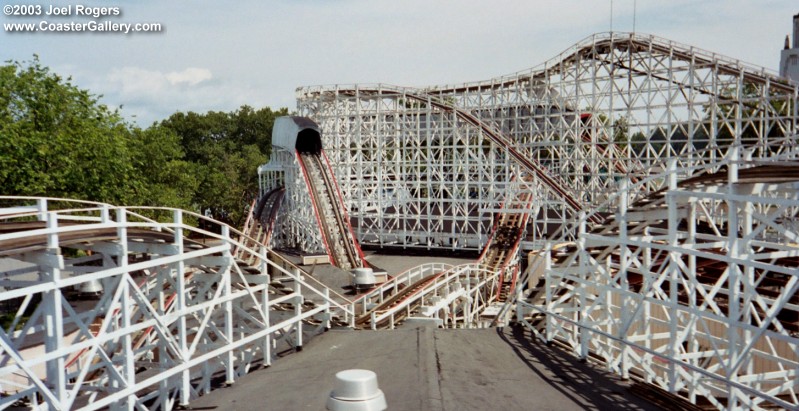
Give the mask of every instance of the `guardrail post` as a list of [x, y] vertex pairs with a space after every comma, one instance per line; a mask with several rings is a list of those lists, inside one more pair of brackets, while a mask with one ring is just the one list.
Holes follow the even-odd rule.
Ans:
[[[668, 174], [667, 178], [668, 190], [665, 196], [666, 200], [668, 216], [668, 244], [672, 247], [676, 247], [678, 243], [677, 233], [679, 221], [678, 218], [676, 197], [672, 192], [677, 189], [677, 161], [674, 159], [668, 161]], [[669, 251], [669, 261], [666, 274], [669, 279], [669, 297], [671, 305], [678, 306], [679, 302], [677, 297], [678, 293], [678, 286], [681, 274], [678, 264], [681, 262], [680, 257], [675, 251]], [[678, 317], [675, 313], [670, 316], [669, 327], [669, 344], [666, 351], [669, 358], [676, 358], [679, 348], [680, 340], [678, 334]], [[678, 372], [677, 365], [674, 361], [670, 361], [667, 375], [669, 388], [669, 392], [676, 392], [677, 388]]]
[[[185, 313], [187, 306], [187, 297], [185, 273], [185, 261], [180, 260], [174, 264], [177, 287], [176, 294], [176, 311], [178, 314], [178, 343], [180, 350], [181, 360], [185, 362], [189, 361], [189, 348], [186, 317]], [[174, 237], [174, 245], [178, 255], [183, 254], [184, 247], [183, 226], [183, 218], [181, 209], [173, 211]], [[181, 372], [180, 383], [180, 393], [179, 404], [182, 406], [188, 405], [190, 399], [191, 387], [191, 381], [190, 370], [187, 369]]]
[[110, 208], [108, 204], [103, 204], [100, 211], [100, 215], [101, 223], [105, 224], [111, 222], [110, 213]]
[[472, 280], [472, 272], [473, 271], [469, 270], [466, 275], [466, 299], [464, 307], [464, 322], [467, 323], [466, 328], [474, 328], [474, 322], [471, 317], [472, 315], [471, 311], [472, 301], [472, 290], [471, 286]]
[[48, 213], [47, 212], [48, 208], [48, 204], [47, 199], [43, 198], [41, 198], [37, 200], [38, 221], [47, 221], [48, 217]]
[[[647, 301], [643, 301], [643, 312], [642, 316], [645, 320], [646, 337], [644, 341], [644, 347], [648, 349], [652, 348], [652, 322], [651, 310], [652, 304]], [[652, 247], [645, 247], [643, 253], [642, 260], [644, 267], [652, 267]], [[651, 272], [647, 272], [643, 277], [643, 285], [641, 289], [648, 293], [653, 281], [652, 274]], [[649, 227], [645, 227], [643, 233], [644, 236], [643, 241], [651, 242]], [[647, 372], [645, 374], [644, 381], [651, 384], [653, 380], [653, 373]]]
[[[579, 358], [586, 361], [589, 351], [589, 343], [591, 335], [585, 322], [584, 311], [587, 305], [587, 288], [585, 284], [579, 284], [579, 310], [574, 313], [576, 317], [578, 330], [575, 331], [579, 335], [580, 347]], [[586, 253], [585, 244], [586, 222], [586, 215], [584, 211], [580, 211], [580, 218], [579, 236], [577, 241], [580, 254], [580, 274], [586, 279], [590, 274], [586, 272], [590, 267]]]
[[[232, 271], [236, 264], [235, 258], [232, 254], [233, 245], [230, 236], [230, 230], [228, 225], [225, 224], [221, 226], [221, 235], [227, 248], [223, 254], [224, 258], [229, 261], [226, 272], [220, 273], [222, 276], [223, 295], [227, 300], [224, 304], [224, 309], [225, 321], [224, 328], [225, 336], [228, 344], [234, 343], [234, 334], [233, 313], [232, 300], [229, 298], [231, 294], [231, 281]], [[233, 350], [229, 349], [225, 355], [225, 359], [226, 379], [225, 384], [229, 385], [235, 383], [235, 358]]]
[[[620, 309], [620, 321], [616, 324], [619, 340], [624, 341], [631, 322], [631, 310], [628, 310], [629, 301], [628, 292], [630, 291], [627, 268], [629, 264], [630, 252], [628, 245], [627, 217], [628, 207], [628, 199], [629, 195], [628, 180], [625, 178], [620, 181], [619, 218], [620, 257], [619, 275], [621, 278]], [[620, 371], [622, 379], [629, 379], [629, 349], [627, 344], [622, 343], [620, 347]], [[608, 313], [610, 317], [612, 313], [610, 307], [610, 301], [608, 301]]]
[[[124, 384], [129, 387], [136, 385], [136, 368], [134, 362], [135, 358], [133, 350], [133, 341], [131, 332], [126, 332], [122, 338], [123, 362], [122, 374], [125, 378]], [[123, 287], [121, 299], [121, 307], [120, 311], [122, 322], [122, 328], [127, 331], [132, 327], [131, 319], [134, 309], [132, 302], [130, 286], [132, 286], [131, 282], [126, 280], [123, 275], [118, 286]], [[136, 397], [133, 395], [128, 395], [123, 402], [118, 403], [110, 409], [129, 410], [133, 410], [136, 402]]]
[[325, 319], [326, 317], [325, 324], [325, 329], [329, 330], [331, 328], [330, 313], [331, 313], [330, 308], [330, 289], [326, 287], [324, 288], [325, 296]]
[[[128, 265], [128, 249], [127, 230], [126, 225], [127, 221], [126, 208], [119, 208], [116, 213], [117, 227], [117, 247], [116, 249], [117, 263], [119, 267], [124, 267]], [[123, 372], [125, 376], [125, 385], [130, 386], [135, 385], [135, 368], [131, 334], [126, 333], [122, 340], [122, 347], [125, 351]], [[127, 279], [125, 274], [119, 277], [118, 287], [123, 287], [121, 314], [122, 312], [122, 325], [123, 329], [128, 330], [132, 325], [130, 318], [134, 309], [131, 305], [131, 292], [130, 288], [132, 285]], [[131, 395], [126, 398], [126, 404], [119, 404], [119, 409], [126, 409], [133, 410], [135, 403], [135, 396]], [[104, 205], [101, 211], [101, 219], [105, 224], [110, 216], [109, 213], [108, 205]], [[103, 289], [107, 290], [111, 289], [110, 284], [112, 282], [110, 278], [104, 279]]]
[[544, 275], [545, 279], [544, 283], [545, 301], [544, 303], [545, 307], [544, 317], [545, 321], [545, 341], [549, 344], [552, 340], [554, 325], [554, 318], [548, 314], [551, 313], [553, 297], [552, 294], [551, 272], [552, 266], [552, 260], [551, 251], [545, 254], [545, 260]]
[[303, 327], [301, 318], [302, 314], [302, 306], [304, 301], [301, 290], [300, 280], [301, 276], [297, 268], [293, 268], [292, 271], [295, 277], [294, 282], [294, 287], [293, 287], [295, 296], [294, 301], [295, 308], [294, 312], [296, 320], [295, 330], [296, 328], [296, 339], [295, 350], [300, 351], [302, 350], [303, 340]]
[[[261, 313], [264, 319], [264, 328], [268, 329], [271, 325], [269, 301], [269, 290], [271, 282], [271, 276], [269, 273], [268, 256], [266, 246], [259, 247], [260, 263], [260, 273], [266, 277], [265, 282], [266, 285], [261, 293]], [[265, 335], [262, 342], [263, 362], [263, 367], [271, 366], [271, 355], [272, 335], [270, 334]]]
[[[52, 290], [43, 293], [42, 304], [44, 318], [46, 327], [45, 350], [48, 354], [61, 351], [64, 346], [64, 330], [62, 300], [62, 289], [57, 287]], [[61, 271], [63, 264], [60, 254], [60, 250], [58, 234], [58, 215], [54, 212], [44, 214], [48, 230], [47, 241], [47, 254], [56, 258], [47, 260], [54, 263], [44, 267], [39, 276], [42, 281], [57, 285], [61, 278]], [[55, 409], [63, 409], [67, 399], [65, 360], [66, 355], [61, 355], [46, 362], [46, 382], [58, 403], [50, 405]], [[46, 202], [43, 209], [40, 202], [40, 210], [46, 209]]]
[[[355, 323], [356, 317], [355, 312], [356, 314], [356, 309], [355, 302], [352, 302], [351, 305], [352, 314], [353, 315], [349, 316], [349, 324], [351, 328], [355, 328]], [[365, 303], [366, 302], [362, 303], [365, 304]]]

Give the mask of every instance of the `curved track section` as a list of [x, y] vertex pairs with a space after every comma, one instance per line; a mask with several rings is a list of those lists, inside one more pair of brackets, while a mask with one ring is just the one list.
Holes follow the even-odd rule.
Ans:
[[[57, 199], [0, 197], [0, 253], [3, 263], [0, 309], [9, 321], [0, 328], [0, 409], [16, 405], [57, 409], [101, 409], [117, 405], [132, 409], [172, 409], [215, 387], [219, 375], [230, 384], [255, 366], [270, 364], [277, 351], [301, 347], [305, 339], [327, 327], [337, 317], [348, 322], [353, 319], [353, 306], [329, 297], [335, 294], [301, 273], [300, 269], [274, 255], [255, 239], [222, 224], [193, 213], [170, 209], [114, 207], [110, 205]], [[194, 226], [200, 220], [208, 230]], [[93, 289], [91, 296], [80, 292]]]
[[[514, 290], [519, 272], [515, 267], [509, 270], [520, 249], [520, 245], [530, 212], [532, 194], [528, 191], [520, 190], [510, 194], [501, 212], [496, 217], [497, 221], [487, 245], [478, 260], [472, 265], [458, 267], [455, 271], [451, 268], [420, 277], [403, 288], [393, 290], [386, 299], [356, 319], [356, 326], [362, 328], [393, 328], [411, 315], [428, 317], [432, 314], [437, 315], [439, 310], [428, 310], [427, 316], [419, 312], [419, 307], [441, 305], [442, 296], [451, 302], [462, 296], [459, 291], [472, 298], [473, 305], [462, 304], [456, 309], [451, 307], [448, 313], [451, 327], [457, 325], [469, 327], [477, 326], [483, 310], [495, 303], [505, 303]], [[466, 283], [481, 284], [472, 291], [465, 291]]]
[[271, 233], [273, 229], [277, 215], [280, 209], [285, 193], [285, 187], [277, 187], [264, 195], [256, 206], [254, 214], [261, 226], [265, 228], [269, 235], [264, 243], [265, 245], [269, 244], [268, 238], [271, 237]]
[[[530, 69], [484, 81], [466, 83], [459, 85], [436, 86], [435, 91], [443, 95], [458, 94], [484, 90], [500, 90], [513, 89], [526, 92], [525, 88], [519, 83], [531, 81], [572, 69], [571, 65], [582, 60], [598, 58], [605, 55], [612, 49], [627, 53], [645, 53], [705, 67], [710, 67], [724, 74], [736, 76], [743, 75], [743, 81], [762, 84], [771, 83], [778, 91], [793, 92], [796, 87], [775, 72], [717, 53], [649, 34], [612, 32], [594, 34], [583, 39], [567, 50], [545, 63]], [[672, 80], [667, 73], [648, 73], [637, 67], [637, 61], [627, 59], [614, 61], [620, 68], [651, 76], [655, 79], [664, 81], [708, 95], [719, 96], [719, 90], [704, 82], [690, 79]], [[611, 62], [603, 59], [604, 64]]]
[[[285, 194], [285, 187], [276, 187], [265, 194], [251, 207], [251, 211], [244, 225], [240, 241], [247, 243], [252, 239], [253, 243], [249, 245], [256, 248], [260, 245], [269, 247], [271, 242], [277, 215], [280, 210]], [[244, 259], [243, 248], [237, 248], [235, 254], [237, 258]]]
[[314, 207], [315, 212], [332, 265], [348, 270], [365, 266], [365, 260], [353, 232], [339, 191], [332, 172], [323, 151], [319, 153], [302, 153], [298, 151], [297, 154]]
[[[418, 295], [431, 285], [435, 284], [435, 280], [443, 274], [442, 272], [427, 276], [404, 288], [392, 295], [381, 304], [356, 319], [355, 323], [357, 328], [368, 328], [375, 329], [392, 328], [403, 320], [422, 303], [421, 299], [417, 298]], [[391, 317], [386, 317], [382, 315], [392, 310], [399, 310], [398, 314]], [[382, 320], [372, 320], [378, 317], [382, 317]]]
[[[534, 179], [540, 181], [541, 185], [546, 191], [550, 192], [558, 199], [563, 201], [575, 215], [583, 210], [583, 205], [571, 193], [566, 182], [546, 168], [533, 158], [522, 153], [511, 140], [469, 111], [457, 107], [431, 94], [427, 94], [421, 90], [412, 91], [401, 89], [393, 90], [387, 86], [380, 89], [336, 90], [340, 93], [353, 96], [357, 95], [398, 95], [420, 104], [428, 104], [437, 109], [454, 114], [457, 118], [469, 125], [476, 128], [510, 156], [527, 173]], [[597, 223], [602, 221], [601, 217], [597, 215], [592, 217]]]
[[465, 327], [477, 327], [481, 313], [491, 302], [491, 291], [496, 288], [499, 275], [496, 271], [489, 271], [477, 263], [472, 263], [451, 267], [425, 274], [400, 287], [394, 287], [394, 293], [379, 296], [380, 303], [355, 318], [356, 328], [379, 329], [392, 329], [400, 325], [411, 317], [425, 321], [433, 321], [438, 325], [446, 328]]
[[[491, 226], [482, 210], [495, 208], [501, 199], [480, 183], [509, 181], [507, 170], [517, 165], [541, 180], [540, 193], [553, 194], [535, 200], [543, 206], [538, 216], [532, 216], [533, 231], [524, 246], [542, 247], [562, 221], [576, 221], [576, 210], [585, 210], [598, 223], [606, 214], [590, 213], [595, 207], [604, 206], [603, 213], [613, 213], [618, 205], [605, 201], [616, 197], [620, 180], [648, 181], [648, 185], [636, 185], [643, 195], [662, 189], [664, 182], [647, 178], [664, 171], [664, 159], [677, 158], [680, 171], [710, 164], [728, 156], [732, 147], [755, 148], [752, 159], [765, 159], [785, 148], [770, 143], [797, 133], [796, 108], [799, 102], [798, 87], [768, 70], [692, 46], [638, 33], [603, 33], [585, 39], [551, 60], [530, 69], [488, 80], [455, 85], [438, 85], [422, 89], [380, 84], [305, 87], [298, 92], [299, 109], [337, 137], [326, 146], [336, 157], [337, 175], [356, 175], [364, 177], [341, 183], [352, 210], [359, 210], [361, 240], [385, 246], [480, 249]], [[361, 211], [387, 197], [401, 199], [382, 209]], [[561, 185], [566, 195], [557, 194]], [[427, 211], [439, 206], [443, 211]]]
[[544, 341], [560, 344], [581, 357], [601, 361], [620, 375], [643, 379], [692, 402], [727, 409], [797, 409], [796, 372], [799, 361], [799, 249], [796, 241], [799, 237], [799, 169], [793, 157], [769, 162], [723, 161], [706, 170], [702, 167], [687, 171], [690, 177], [678, 182], [677, 176], [686, 171], [677, 169], [674, 161], [667, 172], [651, 177], [666, 181], [667, 187], [627, 204], [626, 198], [638, 187], [623, 187], [619, 194], [620, 211], [604, 226], [591, 228], [583, 226], [578, 242], [562, 245], [542, 255], [546, 268], [540, 284], [518, 303], [517, 317]]

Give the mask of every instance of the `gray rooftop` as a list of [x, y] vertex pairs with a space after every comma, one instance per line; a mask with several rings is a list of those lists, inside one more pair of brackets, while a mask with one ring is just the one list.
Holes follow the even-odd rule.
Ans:
[[276, 360], [271, 367], [255, 371], [238, 380], [233, 386], [216, 390], [190, 403], [192, 409], [248, 410], [323, 410], [328, 396], [333, 387], [335, 373], [346, 369], [361, 368], [376, 371], [380, 388], [384, 391], [389, 410], [506, 410], [525, 409], [548, 410], [633, 410], [660, 409], [628, 393], [625, 382], [610, 374], [584, 363], [558, 349], [534, 342], [522, 328], [466, 330], [448, 330], [428, 328], [408, 328], [389, 331], [364, 331], [332, 330], [311, 340], [302, 351]]

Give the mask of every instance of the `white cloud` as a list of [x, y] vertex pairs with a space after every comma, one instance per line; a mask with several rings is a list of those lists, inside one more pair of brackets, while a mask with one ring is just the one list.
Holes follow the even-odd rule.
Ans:
[[212, 78], [211, 70], [199, 68], [188, 68], [179, 72], [171, 72], [166, 74], [166, 78], [172, 85], [185, 84], [193, 86]]
[[[294, 107], [295, 88], [308, 85], [382, 82], [401, 85], [422, 86], [482, 80], [534, 67], [552, 58], [593, 33], [607, 31], [610, 26], [610, 0], [572, 0], [549, 2], [522, 0], [454, 0], [386, 2], [367, 0], [326, 1], [270, 1], [242, 0], [234, 9], [225, 3], [199, 0], [194, 13], [187, 13], [168, 2], [133, 2], [125, 6], [125, 21], [160, 21], [169, 28], [164, 33], [123, 36], [8, 36], [10, 44], [0, 47], [0, 60], [25, 60], [37, 52], [45, 65], [57, 68], [60, 75], [73, 74], [77, 83], [102, 96], [108, 105], [124, 105], [123, 115], [137, 115], [141, 125], [179, 111], [232, 110], [244, 104]], [[784, 37], [792, 29], [791, 18], [797, 11], [796, 0], [675, 0], [669, 1], [613, 0], [613, 26], [615, 31], [632, 31], [634, 8], [636, 30], [775, 69]], [[243, 18], [256, 15], [258, 19]]]
[[[135, 119], [141, 126], [148, 126], [151, 122], [163, 119], [177, 111], [193, 111], [204, 112], [210, 110], [219, 110], [228, 111], [233, 110], [245, 104], [255, 105], [264, 104], [251, 90], [249, 86], [235, 83], [224, 79], [215, 79], [211, 71], [207, 69], [191, 67], [182, 70], [165, 72], [132, 66], [111, 69], [105, 76], [94, 76], [87, 86], [91, 90], [103, 90], [103, 101], [112, 106], [123, 106], [122, 113], [127, 117]], [[82, 74], [78, 79], [88, 77]]]
[[133, 97], [139, 97], [150, 96], [159, 94], [170, 85], [165, 74], [157, 71], [149, 70], [138, 67], [113, 68], [106, 78], [105, 84], [110, 87], [107, 92], [119, 95]]
[[158, 94], [170, 88], [175, 89], [182, 86], [196, 86], [212, 78], [212, 74], [210, 70], [201, 68], [187, 68], [181, 71], [176, 71], [165, 73], [158, 71], [137, 67], [113, 68], [107, 76], [107, 82], [114, 87], [117, 92], [123, 95], [138, 97]]

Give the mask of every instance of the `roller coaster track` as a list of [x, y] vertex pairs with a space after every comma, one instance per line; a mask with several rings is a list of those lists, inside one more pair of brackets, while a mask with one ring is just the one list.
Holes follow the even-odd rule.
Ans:
[[399, 322], [406, 318], [408, 312], [412, 311], [421, 304], [421, 300], [413, 298], [431, 285], [444, 273], [440, 272], [423, 278], [409, 286], [404, 288], [386, 300], [382, 304], [356, 319], [355, 324], [357, 328], [367, 328], [380, 329], [389, 326], [389, 319], [387, 318], [374, 324], [370, 322], [373, 315], [379, 315], [399, 306], [408, 305], [407, 309], [398, 315], [394, 317], [394, 321]]
[[[636, 33], [602, 33], [589, 36], [580, 41], [568, 50], [545, 63], [531, 69], [484, 81], [472, 82], [466, 84], [436, 87], [434, 93], [442, 95], [496, 89], [515, 88], [519, 82], [532, 81], [545, 78], [550, 73], [554, 73], [563, 68], [569, 67], [568, 63], [595, 57], [596, 50], [609, 49], [629, 50], [669, 56], [674, 59], [695, 64], [699, 66], [714, 67], [720, 72], [735, 76], [741, 75], [743, 81], [761, 84], [768, 83], [772, 88], [789, 93], [794, 92], [795, 86], [775, 72], [709, 51], [656, 36]], [[643, 73], [653, 78], [704, 94], [718, 96], [712, 89], [686, 81], [678, 81], [652, 73]], [[613, 63], [618, 67], [636, 72], [636, 70], [627, 66], [623, 60], [617, 60]]]
[[[517, 281], [518, 270], [508, 273], [508, 267], [518, 252], [525, 227], [530, 214], [529, 210], [532, 200], [532, 194], [526, 190], [516, 192], [514, 196], [506, 201], [506, 212], [500, 212], [489, 240], [475, 265], [476, 271], [487, 273], [495, 273], [497, 277], [496, 286], [484, 288], [482, 297], [486, 302], [495, 301], [503, 304], [512, 293]], [[445, 270], [422, 278], [410, 285], [401, 289], [385, 301], [356, 319], [356, 327], [377, 329], [391, 327], [402, 321], [422, 304], [422, 296], [431, 292], [431, 288], [449, 287], [453, 282], [460, 282], [466, 278], [462, 276], [449, 276], [447, 281], [440, 281], [452, 270]], [[389, 318], [381, 315], [391, 311], [397, 312]], [[373, 318], [382, 318], [374, 322]], [[531, 176], [525, 176], [529, 180]], [[402, 311], [397, 309], [403, 307]]]
[[[285, 187], [277, 187], [264, 194], [251, 208], [252, 212], [249, 214], [242, 230], [244, 234], [241, 239], [242, 242], [249, 243], [252, 238], [251, 246], [256, 244], [260, 245], [269, 246], [270, 244], [276, 219], [285, 195]], [[236, 257], [243, 259], [242, 248], [237, 248], [235, 252]]]
[[355, 237], [334, 177], [323, 151], [319, 153], [302, 153], [298, 151], [297, 155], [312, 201], [316, 217], [320, 227], [324, 243], [332, 264], [345, 270], [362, 267], [366, 265], [363, 254]]
[[[467, 110], [459, 108], [445, 102], [435, 95], [425, 93], [421, 90], [392, 90], [387, 88], [375, 89], [360, 89], [354, 90], [336, 90], [340, 93], [351, 96], [372, 94], [377, 95], [399, 95], [423, 104], [428, 104], [440, 110], [453, 113], [461, 120], [468, 124], [477, 128], [494, 143], [509, 154], [510, 158], [518, 164], [529, 174], [536, 177], [548, 191], [552, 192], [558, 198], [564, 201], [575, 214], [583, 210], [583, 205], [569, 192], [567, 183], [553, 174], [536, 160], [530, 158], [519, 151], [509, 139]], [[596, 223], [601, 223], [604, 219], [598, 215], [592, 215], [591, 220]]]
[[506, 302], [509, 295], [512, 295], [517, 280], [518, 270], [508, 273], [507, 268], [518, 253], [525, 228], [530, 215], [529, 208], [532, 202], [532, 194], [528, 191], [520, 191], [515, 193], [514, 198], [510, 198], [506, 203], [507, 212], [501, 212], [488, 244], [487, 245], [477, 263], [486, 270], [500, 273], [499, 279], [493, 300], [502, 303]]
[[[349, 301], [316, 283], [297, 267], [268, 251], [259, 241], [233, 229], [193, 213], [169, 209], [147, 208], [142, 210], [160, 217], [146, 217], [128, 209], [103, 204], [57, 199], [0, 197], [0, 254], [5, 261], [20, 260], [24, 267], [0, 272], [4, 288], [0, 290], [0, 301], [6, 314], [15, 314], [11, 324], [0, 327], [0, 409], [24, 403], [50, 409], [100, 409], [122, 401], [132, 408], [173, 408], [177, 403], [185, 404], [201, 390], [210, 390], [213, 376], [223, 374], [231, 382], [247, 371], [255, 361], [271, 362], [273, 342], [280, 341], [280, 349], [302, 346], [303, 334], [312, 335], [340, 318], [353, 318]], [[90, 281], [100, 281], [105, 289], [98, 300], [86, 301], [78, 298], [72, 289]], [[269, 223], [280, 195], [278, 190], [264, 199], [260, 214]], [[206, 230], [183, 223], [184, 218], [202, 222]]]
[[[738, 170], [736, 184], [781, 184], [799, 181], [799, 166], [791, 164], [785, 165], [764, 165]], [[707, 247], [710, 256], [694, 257], [697, 270], [695, 276], [697, 283], [710, 288], [719, 282], [728, 266], [725, 262], [714, 260], [713, 255], [723, 256], [727, 251], [719, 247]], [[758, 295], [775, 298], [788, 286], [789, 277], [758, 267], [753, 270], [753, 274], [758, 280], [755, 286]], [[665, 216], [667, 208], [666, 195], [667, 189], [662, 189], [638, 200], [631, 205], [627, 213], [635, 216], [642, 215]], [[621, 229], [620, 225], [624, 224], [628, 236], [642, 235], [645, 229], [656, 226], [651, 219], [639, 221], [611, 221], [606, 226], [594, 228], [590, 234], [600, 236], [616, 236]], [[680, 189], [696, 189], [713, 185], [723, 185], [728, 183], [727, 170], [723, 168], [713, 173], [701, 173], [676, 183]], [[612, 247], [589, 247], [586, 251], [596, 260], [608, 260], [613, 267], [621, 267], [621, 257], [618, 250]], [[791, 332], [799, 332], [799, 312], [787, 310], [776, 317], [782, 328]], [[712, 221], [704, 220], [694, 221], [696, 232], [708, 234], [724, 231], [726, 227], [715, 226]], [[577, 251], [577, 245], [570, 244], [555, 253], [554, 265], [562, 264]], [[640, 292], [644, 284], [643, 275], [633, 272], [628, 272], [626, 281], [632, 291]], [[772, 264], [784, 267], [799, 267], [799, 256], [787, 255], [773, 259]], [[650, 262], [649, 269], [656, 272], [664, 270], [669, 261], [669, 257], [666, 253], [655, 256]], [[729, 296], [719, 294], [714, 296], [711, 304], [726, 314], [729, 307]], [[676, 300], [686, 306], [692, 303], [686, 290], [681, 290]], [[799, 306], [799, 293], [789, 297], [788, 301], [795, 306]], [[703, 297], [695, 297], [693, 304], [701, 305]], [[682, 263], [688, 265], [688, 255], [681, 257]], [[541, 299], [541, 296], [531, 295], [529, 300]], [[630, 246], [631, 252], [635, 252], [639, 247]], [[564, 293], [564, 288], [555, 292]]]
[[[677, 394], [695, 403], [721, 401], [727, 409], [797, 409], [795, 375], [799, 329], [799, 298], [797, 230], [799, 166], [792, 158], [787, 161], [718, 162], [712, 169], [695, 168], [688, 178], [677, 181], [677, 167], [649, 178], [667, 179], [669, 186], [624, 205], [605, 225], [586, 229], [579, 242], [563, 244], [542, 253], [540, 260], [547, 265], [537, 286], [519, 297], [517, 318], [540, 339], [566, 347], [577, 355], [609, 364], [630, 361], [616, 371], [652, 380], [655, 374], [665, 378], [654, 385], [664, 388], [683, 378], [694, 382]], [[655, 336], [656, 323], [662, 318], [682, 318], [681, 322], [672, 322], [673, 330]], [[580, 305], [579, 321], [569, 311], [575, 306]], [[652, 344], [656, 341], [685, 341], [690, 343]], [[625, 196], [637, 187], [624, 188], [618, 196]], [[620, 324], [637, 323], [639, 327], [626, 327]], [[723, 364], [724, 373], [713, 365]], [[575, 338], [565, 337], [572, 331]], [[748, 336], [736, 341], [737, 335]], [[602, 330], [614, 330], [613, 335]]]
[[271, 237], [278, 212], [279, 212], [282, 200], [285, 195], [285, 187], [278, 187], [266, 193], [258, 203], [254, 214], [260, 224], [264, 229], [266, 233], [266, 237], [263, 239], [262, 244], [267, 245], [270, 243]]

